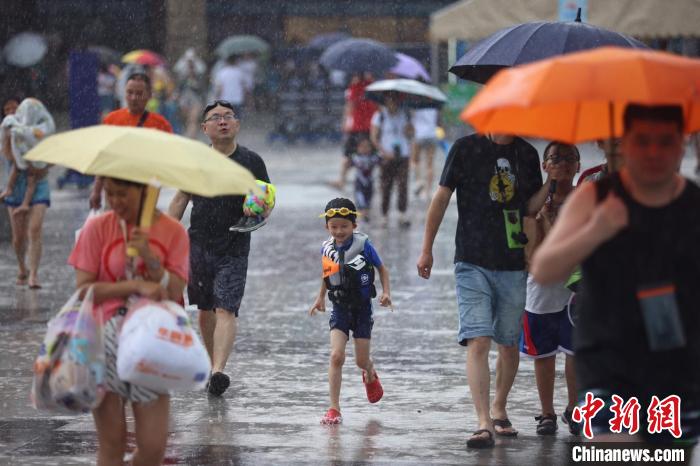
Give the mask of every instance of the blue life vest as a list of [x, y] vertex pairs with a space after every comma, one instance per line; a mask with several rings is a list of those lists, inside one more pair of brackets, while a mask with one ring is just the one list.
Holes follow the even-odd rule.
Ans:
[[328, 290], [328, 298], [335, 304], [351, 308], [369, 307], [372, 298], [376, 297], [376, 289], [374, 285], [374, 267], [364, 255], [364, 251], [368, 236], [354, 231], [351, 246], [345, 250], [337, 250], [334, 238], [330, 238], [323, 243], [323, 274], [325, 283]]

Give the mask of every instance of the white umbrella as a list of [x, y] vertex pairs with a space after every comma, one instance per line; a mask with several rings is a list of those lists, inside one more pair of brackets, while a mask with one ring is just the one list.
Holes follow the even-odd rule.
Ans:
[[4, 52], [7, 63], [20, 67], [28, 67], [36, 64], [44, 57], [48, 49], [46, 41], [40, 34], [29, 32], [23, 32], [13, 37], [5, 46]]
[[365, 91], [366, 97], [383, 105], [385, 97], [389, 93], [398, 93], [400, 103], [412, 108], [440, 108], [447, 100], [446, 95], [436, 87], [410, 79], [389, 79], [375, 82], [368, 86]]

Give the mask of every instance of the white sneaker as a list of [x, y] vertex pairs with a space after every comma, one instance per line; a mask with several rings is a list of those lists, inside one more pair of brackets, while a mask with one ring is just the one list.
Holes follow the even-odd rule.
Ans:
[[409, 227], [411, 223], [410, 219], [408, 217], [405, 213], [401, 213], [399, 216], [399, 226], [402, 227]]

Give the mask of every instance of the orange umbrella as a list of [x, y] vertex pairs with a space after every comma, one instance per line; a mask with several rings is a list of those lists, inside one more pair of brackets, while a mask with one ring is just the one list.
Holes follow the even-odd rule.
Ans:
[[655, 51], [613, 47], [604, 47], [583, 52], [573, 53], [504, 70], [492, 78], [461, 113], [461, 119], [482, 133], [514, 134], [573, 143], [622, 136], [622, 112], [628, 103], [647, 105], [675, 104], [683, 107], [686, 118], [686, 132], [700, 131], [700, 60]]

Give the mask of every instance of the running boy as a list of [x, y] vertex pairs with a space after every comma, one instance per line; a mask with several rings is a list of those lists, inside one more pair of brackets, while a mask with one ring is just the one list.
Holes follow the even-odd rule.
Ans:
[[330, 407], [321, 420], [321, 424], [338, 424], [342, 422], [339, 401], [346, 344], [349, 339], [349, 331], [353, 331], [356, 364], [362, 371], [362, 377], [369, 402], [376, 403], [383, 397], [383, 390], [370, 356], [370, 340], [373, 323], [371, 301], [376, 295], [374, 284], [374, 268], [378, 271], [382, 287], [382, 293], [379, 302], [381, 306], [391, 307], [389, 284], [389, 273], [366, 235], [355, 231], [357, 214], [356, 208], [353, 202], [345, 198], [336, 198], [327, 203], [323, 216], [331, 237], [323, 243], [322, 256], [323, 278], [319, 295], [308, 314], [313, 315], [318, 311], [325, 312], [325, 292], [334, 305], [330, 315], [330, 336], [331, 350], [329, 370], [329, 383]]
[[361, 137], [358, 142], [356, 152], [350, 156], [351, 164], [356, 170], [355, 185], [355, 201], [360, 215], [365, 221], [369, 221], [369, 212], [374, 192], [373, 173], [375, 167], [381, 163], [381, 157], [374, 152], [373, 147], [369, 139], [365, 137]]
[[[526, 301], [520, 344], [520, 353], [534, 359], [535, 377], [541, 405], [541, 414], [534, 419], [538, 422], [536, 429], [537, 435], [553, 435], [557, 430], [557, 417], [554, 410], [553, 399], [556, 353], [565, 352], [565, 374], [568, 396], [567, 406], [562, 416], [562, 421], [567, 424], [571, 434], [578, 435], [581, 427], [571, 419], [573, 407], [577, 405], [572, 340], [572, 323], [569, 307], [573, 305], [572, 293], [562, 282], [544, 286], [534, 281], [532, 275], [528, 274]], [[552, 141], [545, 149], [542, 166], [552, 180], [548, 197], [545, 204], [537, 215], [537, 222], [540, 230], [537, 238], [541, 240], [550, 230], [565, 199], [574, 190], [573, 179], [580, 168], [580, 156], [577, 147]]]

